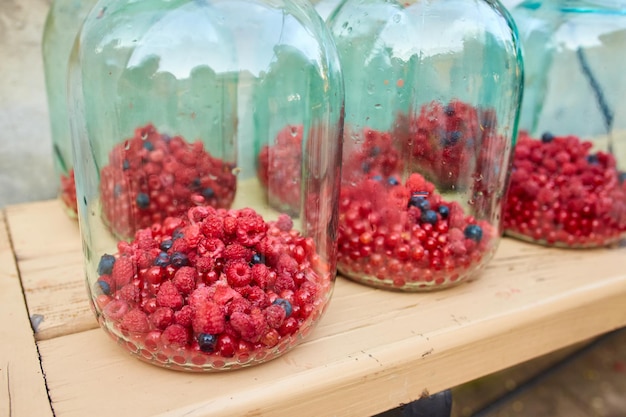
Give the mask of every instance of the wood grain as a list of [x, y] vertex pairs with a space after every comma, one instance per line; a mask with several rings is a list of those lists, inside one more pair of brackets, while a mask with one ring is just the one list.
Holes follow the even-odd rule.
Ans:
[[52, 416], [52, 411], [47, 397], [45, 384], [40, 365], [37, 350], [29, 321], [28, 313], [25, 307], [19, 279], [7, 231], [4, 214], [0, 211], [0, 280], [0, 340], [0, 416], [8, 416], [13, 417]]
[[[410, 294], [373, 289], [339, 277], [329, 309], [307, 341], [280, 358], [263, 365], [227, 373], [198, 375], [174, 372], [145, 364], [127, 354], [99, 329], [87, 330], [93, 322], [82, 277], [77, 227], [68, 220], [62, 229], [58, 203], [49, 202], [27, 207], [30, 212], [28, 219], [15, 209], [7, 211], [11, 231], [17, 235], [16, 251], [29, 306], [34, 311], [46, 311], [38, 342], [56, 416], [225, 416], [368, 416], [418, 398], [424, 393], [452, 387], [625, 325], [626, 311], [622, 305], [626, 295], [626, 272], [622, 267], [626, 249], [571, 251], [541, 247], [504, 238], [494, 259], [475, 281], [439, 292]], [[57, 244], [42, 245], [54, 233]], [[54, 225], [42, 220], [47, 217], [59, 220]], [[28, 230], [38, 230], [41, 236], [29, 236]], [[29, 248], [39, 245], [39, 255]], [[45, 298], [44, 281], [49, 295]]]

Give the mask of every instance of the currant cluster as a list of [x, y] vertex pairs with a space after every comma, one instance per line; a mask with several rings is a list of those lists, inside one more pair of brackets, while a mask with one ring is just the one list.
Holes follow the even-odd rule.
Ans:
[[468, 278], [493, 254], [495, 231], [486, 221], [477, 221], [471, 216], [467, 216], [459, 203], [446, 201], [436, 192], [434, 184], [425, 180], [423, 175], [412, 173], [404, 185], [397, 176], [385, 177], [375, 172], [369, 174], [360, 181], [344, 184], [341, 189], [338, 248], [338, 268], [340, 272], [351, 278], [374, 286], [413, 290], [445, 287]]
[[285, 127], [279, 132], [273, 145], [264, 145], [259, 152], [257, 172], [261, 184], [266, 188], [270, 205], [276, 208], [293, 213], [298, 213], [300, 208], [302, 165], [302, 153], [303, 125]]
[[70, 169], [67, 176], [61, 174], [60, 181], [60, 197], [67, 210], [76, 217], [77, 213], [77, 203], [74, 170]]
[[179, 136], [172, 137], [158, 132], [152, 124], [136, 129], [134, 136], [115, 146], [110, 153], [108, 165], [101, 169], [100, 189], [103, 218], [114, 234], [122, 238], [132, 237], [137, 229], [150, 227], [153, 223], [163, 221], [166, 217], [182, 215], [192, 205], [208, 205], [219, 208], [229, 208], [234, 197], [236, 185], [236, 178], [231, 164], [214, 157], [204, 149], [202, 142], [198, 141], [190, 144]]
[[626, 185], [623, 174], [617, 170], [614, 156], [605, 152], [591, 153], [592, 143], [573, 136], [556, 136], [545, 132], [541, 138], [533, 138], [521, 131], [515, 151], [513, 168], [504, 217], [505, 234], [544, 244], [568, 247], [592, 247], [610, 244], [620, 239], [626, 231]]
[[331, 272], [318, 256], [312, 239], [303, 237], [294, 229], [290, 216], [281, 215], [277, 221], [267, 223], [253, 209], [229, 210], [199, 206], [189, 209], [187, 218], [173, 217], [136, 232], [133, 242], [119, 241], [117, 255], [104, 254], [100, 259], [94, 291], [103, 326], [115, 338], [125, 342], [127, 348], [142, 359], [178, 369], [200, 370], [204, 368], [231, 369], [271, 359], [296, 344], [310, 329], [313, 322], [321, 315], [331, 292]]

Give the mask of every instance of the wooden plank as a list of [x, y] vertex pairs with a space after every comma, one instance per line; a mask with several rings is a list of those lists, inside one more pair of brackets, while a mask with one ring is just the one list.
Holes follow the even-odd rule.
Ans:
[[[24, 211], [8, 210], [8, 221], [20, 240], [16, 250], [30, 309], [47, 312], [42, 325], [51, 337], [40, 339], [39, 347], [57, 417], [118, 414], [178, 416], [287, 415], [319, 415], [356, 416], [371, 415], [420, 397], [423, 392], [436, 392], [477, 378], [625, 325], [626, 272], [621, 268], [626, 248], [579, 251], [551, 249], [504, 238], [495, 258], [477, 280], [443, 291], [419, 294], [400, 293], [374, 289], [339, 278], [328, 312], [307, 341], [280, 359], [254, 368], [216, 375], [194, 375], [173, 372], [147, 365], [125, 354], [100, 330], [81, 331], [90, 326], [76, 326], [76, 322], [91, 323], [92, 315], [86, 305], [86, 294], [81, 273], [81, 253], [73, 239], [79, 240], [75, 225], [66, 218], [65, 229], [60, 228], [62, 211], [56, 203], [48, 202], [24, 207]], [[39, 291], [45, 280], [50, 296]], [[56, 219], [54, 226], [44, 220], [48, 215]], [[63, 304], [76, 299], [75, 310]], [[102, 401], [103, 389], [113, 401]], [[57, 243], [48, 236], [55, 234]]]
[[6, 226], [4, 213], [0, 211], [0, 280], [0, 337], [0, 415], [13, 417], [52, 416], [52, 411], [46, 392], [45, 382], [42, 373], [37, 350], [24, 301]]

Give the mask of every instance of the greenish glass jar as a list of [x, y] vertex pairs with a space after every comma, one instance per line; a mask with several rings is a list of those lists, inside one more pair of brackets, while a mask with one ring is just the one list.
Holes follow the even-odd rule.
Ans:
[[511, 186], [505, 213], [505, 231], [508, 235], [539, 244], [572, 248], [596, 247], [614, 244], [624, 237], [626, 229], [626, 78], [624, 71], [626, 67], [626, 2], [609, 0], [547, 0], [522, 2], [511, 11], [518, 26], [525, 59], [526, 77], [520, 124], [520, 140], [516, 149]]
[[72, 157], [70, 126], [67, 99], [67, 77], [69, 57], [75, 38], [84, 19], [96, 0], [54, 0], [51, 5], [46, 18], [42, 40], [42, 51], [51, 133], [54, 155], [54, 166], [60, 182], [58, 196], [63, 203], [67, 213], [72, 217], [76, 217], [77, 208]]
[[434, 0], [418, 1], [346, 0], [327, 20], [338, 48], [345, 80], [346, 108], [339, 227], [338, 269], [344, 275], [371, 286], [408, 291], [417, 291], [444, 288], [472, 278], [492, 257], [501, 236], [501, 211], [508, 182], [511, 152], [515, 141], [522, 89], [523, 67], [515, 26], [505, 8], [497, 1]]
[[[172, 369], [190, 371], [228, 370], [259, 364], [284, 354], [307, 336], [321, 318], [332, 293], [336, 268], [336, 232], [343, 120], [343, 83], [336, 50], [327, 27], [308, 1], [274, 0], [100, 0], [86, 19], [73, 51], [69, 69], [73, 144], [79, 214], [90, 300], [101, 327], [130, 353], [147, 362]], [[263, 183], [290, 176], [296, 177], [302, 203], [294, 207], [277, 207]], [[271, 169], [256, 168], [260, 157], [259, 137], [267, 144], [280, 143], [279, 151], [267, 151], [264, 160]]]

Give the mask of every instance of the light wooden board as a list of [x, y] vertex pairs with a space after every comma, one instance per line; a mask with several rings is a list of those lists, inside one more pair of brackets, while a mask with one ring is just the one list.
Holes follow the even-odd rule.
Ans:
[[[7, 210], [11, 233], [16, 235], [16, 253], [25, 255], [18, 260], [30, 309], [48, 312], [41, 331], [47, 330], [50, 337], [40, 338], [39, 346], [56, 417], [75, 416], [206, 416], [369, 416], [418, 398], [425, 392], [438, 392], [625, 325], [626, 272], [623, 267], [626, 249], [571, 251], [541, 247], [504, 238], [495, 258], [477, 280], [443, 291], [419, 294], [400, 293], [374, 289], [339, 278], [328, 311], [308, 340], [291, 352], [271, 362], [253, 368], [226, 373], [198, 375], [173, 372], [142, 363], [119, 348], [99, 329], [83, 331], [94, 318], [86, 305], [87, 294], [82, 281], [80, 249], [71, 241], [79, 239], [76, 225], [67, 220], [65, 230], [44, 220], [62, 215], [56, 201]], [[49, 297], [35, 295], [46, 271], [55, 272], [47, 278], [58, 283], [49, 287]], [[48, 233], [54, 233], [57, 245], [41, 245], [41, 241], [50, 241]], [[41, 238], [28, 237], [28, 230], [38, 230]], [[75, 300], [76, 310], [68, 309], [67, 300]], [[31, 247], [38, 244], [42, 253], [36, 254]], [[55, 265], [55, 255], [62, 265]]]
[[0, 389], [0, 416], [20, 417], [47, 416], [52, 416], [52, 411], [47, 397], [45, 383], [41, 370], [35, 343], [23, 297], [11, 247], [7, 232], [4, 213], [0, 211], [0, 324]]

